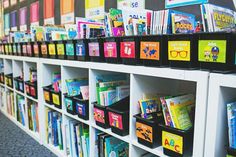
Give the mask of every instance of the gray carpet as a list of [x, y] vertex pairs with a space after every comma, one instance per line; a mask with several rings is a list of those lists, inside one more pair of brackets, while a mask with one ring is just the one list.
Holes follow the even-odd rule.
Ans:
[[0, 112], [0, 157], [57, 157], [45, 147], [41, 145], [37, 142], [31, 137], [18, 127]]

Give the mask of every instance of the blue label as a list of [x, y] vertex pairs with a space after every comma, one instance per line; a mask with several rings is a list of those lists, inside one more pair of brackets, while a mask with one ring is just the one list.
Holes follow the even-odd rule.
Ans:
[[76, 110], [79, 115], [86, 116], [85, 106], [86, 105], [77, 103], [76, 106]]
[[85, 56], [85, 45], [82, 41], [81, 43], [76, 43], [76, 55], [79, 56]]

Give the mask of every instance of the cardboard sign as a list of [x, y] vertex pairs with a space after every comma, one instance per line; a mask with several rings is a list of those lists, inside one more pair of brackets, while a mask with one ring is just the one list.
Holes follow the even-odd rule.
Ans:
[[159, 60], [160, 58], [160, 43], [158, 42], [141, 42], [140, 45], [140, 59], [155, 60]]
[[121, 42], [120, 45], [120, 54], [121, 58], [135, 58], [135, 42]]
[[204, 62], [211, 62], [222, 63], [226, 63], [226, 51], [227, 41], [225, 40], [199, 40], [198, 50], [199, 49], [198, 55], [199, 61]]
[[191, 53], [190, 48], [190, 41], [168, 41], [168, 59], [172, 61], [190, 61], [190, 54], [191, 56], [190, 51]]
[[165, 148], [180, 154], [183, 154], [183, 137], [182, 137], [178, 135], [174, 134], [164, 131], [162, 131], [162, 146]]

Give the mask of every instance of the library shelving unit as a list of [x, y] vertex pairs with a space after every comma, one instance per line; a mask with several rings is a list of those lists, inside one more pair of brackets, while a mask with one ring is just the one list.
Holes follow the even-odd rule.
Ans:
[[228, 143], [228, 131], [227, 110], [227, 104], [233, 102], [235, 102], [236, 98], [236, 75], [234, 74], [222, 74], [210, 73], [209, 94], [208, 104], [207, 119], [206, 128], [205, 149], [205, 156], [226, 156], [227, 149]]
[[[23, 62], [24, 68], [24, 72], [27, 67], [29, 62], [37, 63], [38, 79], [38, 100], [39, 110], [40, 140], [46, 147], [59, 156], [66, 156], [66, 152], [65, 147], [61, 150], [47, 143], [46, 136], [45, 110], [48, 109], [55, 111], [62, 115], [62, 130], [63, 144], [66, 142], [64, 125], [66, 120], [70, 119], [89, 125], [89, 140], [90, 146], [89, 157], [94, 157], [96, 130], [99, 130], [117, 138], [129, 144], [129, 156], [134, 157], [138, 157], [147, 152], [154, 154], [161, 157], [166, 157], [163, 153], [163, 148], [159, 147], [152, 149], [138, 143], [137, 141], [134, 115], [140, 112], [138, 106], [138, 101], [142, 96], [143, 93], [155, 93], [172, 94], [191, 93], [195, 94], [196, 98], [195, 120], [194, 129], [193, 156], [195, 157], [204, 156], [205, 124], [206, 119], [207, 103], [209, 72], [196, 70], [180, 70], [168, 68], [159, 68], [139, 66], [135, 66], [116, 64], [98, 63], [90, 62], [72, 61], [38, 58], [21, 57], [13, 56], [0, 55], [0, 58], [8, 62], [13, 61]], [[123, 75], [127, 75], [129, 79], [130, 89], [130, 94], [129, 135], [122, 137], [112, 132], [111, 129], [105, 129], [98, 126], [95, 123], [93, 115], [93, 107], [92, 102], [96, 101], [96, 77], [100, 74], [112, 74], [114, 73]], [[67, 113], [63, 99], [63, 95], [66, 89], [65, 84], [66, 79], [78, 78], [79, 77], [88, 77], [89, 81], [89, 120], [84, 120], [74, 115]], [[59, 109], [45, 102], [43, 94], [43, 87], [50, 85], [51, 83], [52, 72], [54, 72], [58, 70], [61, 74], [62, 86], [62, 109]], [[15, 66], [21, 66], [21, 64], [16, 63]], [[4, 72], [9, 72], [7, 67]]]

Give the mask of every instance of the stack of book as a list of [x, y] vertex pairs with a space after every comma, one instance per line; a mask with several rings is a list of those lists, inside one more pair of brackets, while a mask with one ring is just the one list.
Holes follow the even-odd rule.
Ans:
[[112, 136], [102, 132], [97, 132], [96, 136], [95, 147], [95, 157], [108, 157], [112, 156], [123, 157], [128, 157], [129, 155], [129, 144], [118, 139]]
[[59, 148], [59, 150], [63, 150], [63, 146], [62, 131], [62, 118], [61, 114], [55, 111], [49, 110], [47, 107], [46, 112], [46, 126], [47, 130], [46, 131], [47, 139], [47, 143]]
[[65, 125], [66, 145], [66, 150], [67, 156], [76, 157], [88, 157], [89, 155], [89, 126], [86, 125], [82, 123], [80, 123], [76, 121], [71, 120], [67, 120]]
[[28, 100], [28, 117], [29, 129], [35, 132], [39, 132], [39, 128], [38, 113], [38, 104], [35, 102]]
[[126, 78], [123, 78], [119, 79], [120, 76], [116, 77], [115, 75], [108, 75], [106, 76], [100, 76], [100, 78], [97, 78], [96, 88], [97, 92], [97, 100], [99, 105], [104, 106], [108, 106], [130, 95], [130, 87]]
[[188, 95], [174, 96], [160, 97], [163, 113], [163, 114], [166, 126], [168, 126], [176, 128], [182, 130], [187, 130], [193, 127], [194, 122], [195, 104], [195, 99], [193, 95], [191, 94], [186, 94]]
[[26, 111], [25, 100], [23, 96], [17, 95], [16, 96], [17, 111], [17, 121], [19, 122], [24, 126], [25, 126], [26, 120]]

